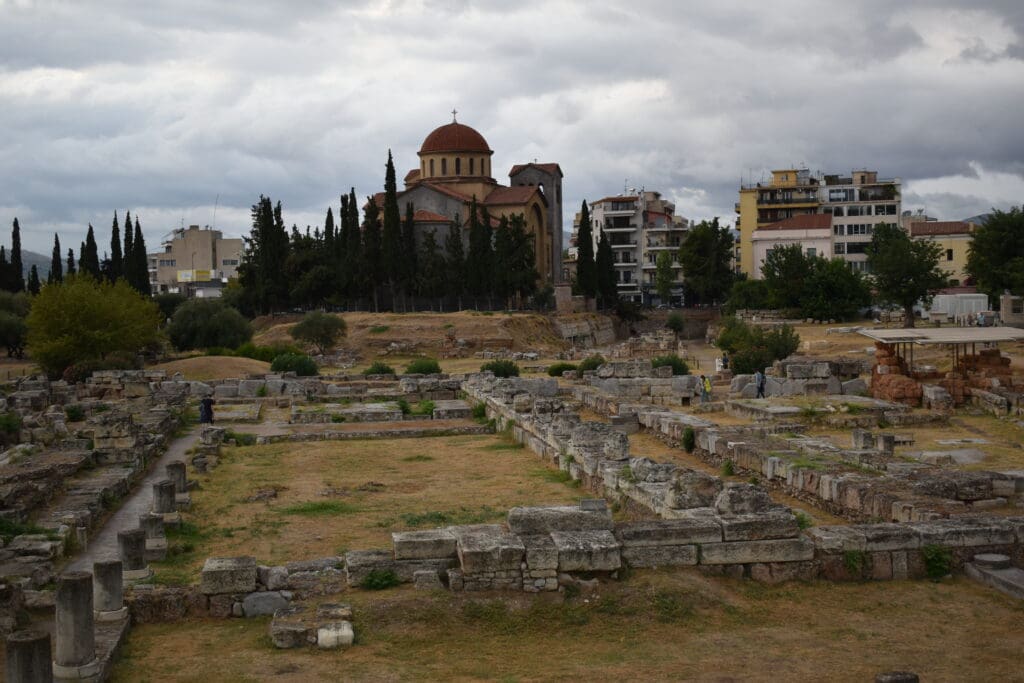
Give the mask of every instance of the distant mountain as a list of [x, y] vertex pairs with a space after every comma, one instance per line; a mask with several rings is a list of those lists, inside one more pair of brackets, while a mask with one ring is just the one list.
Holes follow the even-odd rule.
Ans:
[[22, 258], [24, 274], [26, 281], [32, 265], [36, 265], [39, 277], [41, 281], [45, 281], [49, 274], [51, 260], [51, 256], [45, 256], [42, 254], [22, 249]]
[[971, 218], [964, 219], [964, 223], [965, 222], [971, 223], [977, 225], [984, 225], [988, 220], [991, 215], [990, 213], [986, 213], [970, 217]]

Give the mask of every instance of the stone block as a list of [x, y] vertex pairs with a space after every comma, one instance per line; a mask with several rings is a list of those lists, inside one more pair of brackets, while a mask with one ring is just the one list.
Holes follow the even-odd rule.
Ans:
[[764, 512], [772, 508], [774, 504], [766, 490], [760, 487], [751, 484], [729, 483], [717, 496], [714, 506], [721, 514], [744, 514]]
[[409, 560], [439, 558], [453, 558], [457, 556], [456, 539], [454, 534], [448, 529], [434, 529], [430, 530], [392, 533], [395, 560]]
[[558, 569], [565, 572], [576, 571], [613, 571], [621, 567], [620, 544], [609, 530], [581, 531], [577, 532], [557, 531], [550, 533], [558, 552]]
[[761, 583], [772, 584], [778, 584], [793, 580], [806, 581], [811, 581], [817, 578], [819, 570], [819, 563], [812, 561], [805, 562], [789, 562], [755, 563], [750, 564], [750, 578]]
[[868, 387], [866, 382], [858, 377], [857, 378], [842, 382], [842, 394], [847, 395], [851, 395], [866, 396], [868, 393]]
[[306, 621], [304, 608], [300, 606], [293, 606], [278, 610], [275, 614], [269, 628], [270, 637], [276, 648], [289, 649], [303, 647], [310, 643], [315, 637], [310, 624]]
[[231, 593], [247, 593], [254, 592], [256, 588], [257, 569], [255, 558], [242, 556], [227, 558], [209, 558], [205, 561], [201, 576], [200, 591], [207, 595]]
[[345, 555], [345, 572], [349, 586], [359, 586], [372, 571], [391, 571], [401, 582], [411, 582], [415, 572], [420, 570], [445, 571], [456, 564], [456, 560], [452, 558], [437, 558], [413, 560], [395, 560], [392, 551], [384, 550], [368, 550], [364, 551], [351, 551]]
[[499, 525], [470, 525], [451, 528], [456, 536], [459, 562], [464, 573], [473, 573], [514, 570], [519, 570], [525, 553], [525, 546], [519, 537], [505, 531]]
[[700, 563], [713, 565], [722, 564], [740, 564], [756, 562], [785, 562], [808, 561], [814, 559], [814, 544], [806, 538], [706, 544], [701, 546]]
[[853, 528], [863, 533], [865, 540], [864, 550], [870, 552], [914, 549], [919, 547], [921, 542], [917, 531], [911, 526], [891, 523], [889, 524], [857, 525]]
[[351, 623], [347, 621], [340, 621], [321, 624], [317, 629], [316, 635], [317, 647], [320, 649], [337, 649], [350, 647], [354, 641], [354, 632]]
[[283, 566], [257, 566], [257, 573], [258, 583], [270, 590], [278, 590], [286, 586], [288, 575], [288, 570]]
[[577, 506], [551, 506], [549, 507], [513, 507], [508, 514], [508, 525], [513, 534], [528, 535], [544, 534], [554, 531], [609, 530], [613, 527], [611, 511], [607, 509], [601, 510], [584, 510]]
[[418, 570], [413, 573], [413, 583], [415, 588], [423, 590], [443, 590], [444, 586], [437, 571], [429, 570]]
[[558, 551], [550, 534], [521, 536], [525, 549], [525, 560], [528, 569], [532, 571], [554, 570], [558, 568]]
[[242, 614], [246, 617], [262, 616], [275, 614], [278, 610], [289, 606], [290, 602], [284, 597], [280, 591], [264, 591], [251, 593], [242, 600]]
[[939, 520], [914, 525], [919, 536], [921, 545], [938, 545], [946, 547], [970, 547], [1012, 545], [1017, 541], [1013, 522], [993, 518], [987, 519], [953, 518], [946, 520]]
[[848, 551], [864, 551], [867, 545], [865, 534], [857, 528], [845, 526], [822, 526], [810, 528], [803, 533], [812, 542], [819, 552], [826, 554], [836, 554]]
[[254, 397], [258, 396], [261, 389], [265, 389], [266, 385], [266, 380], [240, 380], [237, 389], [237, 395], [240, 397]]
[[336, 556], [305, 560], [295, 561], [287, 563], [285, 567], [289, 574], [301, 572], [320, 572], [330, 569], [341, 569], [345, 563], [344, 559]]
[[658, 520], [617, 523], [614, 533], [623, 547], [674, 546], [701, 543], [714, 543], [723, 541], [721, 524], [718, 517], [706, 516], [682, 519]]
[[734, 515], [724, 515], [720, 518], [724, 541], [752, 541], [773, 539], [796, 538], [799, 534], [799, 529], [796, 518], [789, 510], [783, 511], [752, 514]]
[[694, 545], [658, 545], [654, 546], [622, 546], [621, 551], [621, 558], [630, 567], [641, 568], [670, 566], [681, 566], [696, 565], [698, 561], [698, 547]]

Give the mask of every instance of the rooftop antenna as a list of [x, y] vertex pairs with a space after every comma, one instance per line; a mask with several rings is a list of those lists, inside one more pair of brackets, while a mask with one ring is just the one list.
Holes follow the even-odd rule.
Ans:
[[624, 196], [627, 193], [628, 189], [628, 178], [624, 178], [623, 192]]
[[219, 202], [219, 192], [215, 199], [215, 204], [213, 214], [213, 229], [216, 229], [216, 215]]

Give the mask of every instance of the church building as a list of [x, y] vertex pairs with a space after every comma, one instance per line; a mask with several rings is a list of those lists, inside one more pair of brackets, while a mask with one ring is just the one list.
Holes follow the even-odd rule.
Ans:
[[[462, 230], [464, 243], [468, 245], [470, 207], [474, 197], [479, 207], [487, 209], [495, 228], [501, 216], [524, 215], [528, 233], [534, 237], [536, 267], [542, 283], [556, 283], [560, 280], [562, 245], [562, 171], [557, 163], [530, 163], [514, 165], [509, 172], [509, 186], [501, 185], [492, 177], [491, 158], [494, 153], [482, 135], [473, 128], [457, 122], [452, 122], [437, 128], [426, 137], [418, 153], [420, 159], [419, 168], [409, 171], [405, 177], [405, 190], [398, 193], [398, 204], [404, 217], [406, 204], [412, 203], [414, 209], [415, 231], [418, 243], [425, 231], [435, 230], [438, 243], [442, 244], [452, 224]], [[382, 192], [374, 198], [383, 204]]]

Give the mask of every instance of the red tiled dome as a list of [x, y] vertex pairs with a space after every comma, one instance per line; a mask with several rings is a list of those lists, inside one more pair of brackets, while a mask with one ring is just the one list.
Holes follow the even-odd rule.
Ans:
[[481, 134], [471, 127], [459, 123], [453, 122], [437, 128], [428, 135], [422, 145], [418, 154], [446, 152], [473, 152], [492, 153], [488, 144]]

